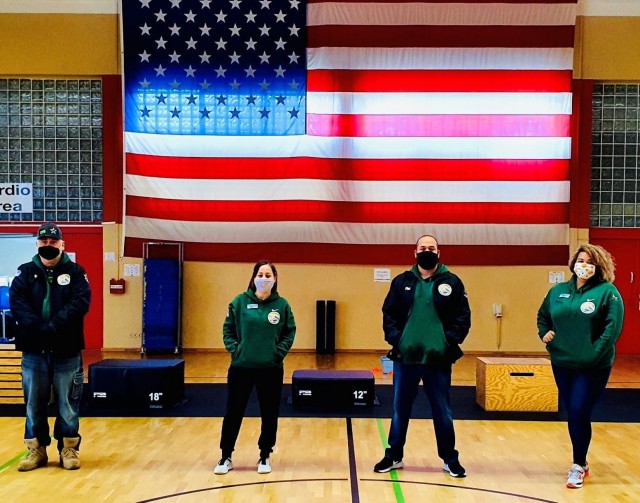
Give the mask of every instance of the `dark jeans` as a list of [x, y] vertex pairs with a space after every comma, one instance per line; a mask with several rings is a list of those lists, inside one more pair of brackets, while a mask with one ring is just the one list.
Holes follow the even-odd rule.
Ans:
[[611, 372], [611, 367], [592, 370], [573, 370], [552, 365], [555, 380], [558, 387], [560, 397], [566, 407], [568, 415], [568, 427], [573, 449], [573, 463], [583, 466], [586, 464], [586, 458], [592, 436], [591, 419], [592, 413], [596, 403], [606, 386]]
[[26, 406], [25, 439], [37, 439], [40, 445], [47, 446], [51, 443], [48, 420], [48, 404], [53, 393], [57, 409], [57, 413], [54, 425], [54, 437], [57, 441], [59, 451], [63, 446], [63, 438], [74, 438], [79, 437], [79, 409], [82, 393], [84, 376], [82, 358], [80, 354], [70, 358], [56, 357], [50, 354], [29, 353], [25, 352], [22, 358], [22, 384]]
[[228, 386], [227, 409], [223, 420], [220, 446], [223, 457], [231, 457], [239, 432], [250, 395], [254, 387], [256, 388], [261, 414], [261, 432], [258, 443], [261, 457], [266, 457], [271, 453], [276, 441], [280, 401], [283, 383], [283, 368], [248, 369], [230, 366], [228, 372], [227, 388]]
[[420, 380], [422, 380], [423, 388], [431, 406], [435, 433], [439, 457], [447, 464], [458, 461], [458, 452], [455, 448], [455, 435], [450, 401], [451, 367], [445, 370], [423, 365], [403, 364], [399, 362], [393, 362], [394, 410], [388, 440], [389, 446], [384, 455], [397, 461], [403, 459], [406, 438], [412, 407], [418, 391]]

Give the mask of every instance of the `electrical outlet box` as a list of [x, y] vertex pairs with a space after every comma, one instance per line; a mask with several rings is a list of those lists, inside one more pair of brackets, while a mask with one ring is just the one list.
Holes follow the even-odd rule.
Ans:
[[503, 317], [502, 316], [502, 304], [493, 304], [493, 313], [494, 317], [499, 318]]

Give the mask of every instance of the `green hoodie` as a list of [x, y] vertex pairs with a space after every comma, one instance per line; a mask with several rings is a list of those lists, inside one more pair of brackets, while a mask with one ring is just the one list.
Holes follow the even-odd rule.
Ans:
[[294, 340], [296, 329], [294, 317], [289, 303], [277, 293], [273, 293], [266, 300], [260, 300], [251, 289], [235, 297], [229, 305], [227, 315], [223, 327], [223, 340], [226, 348], [232, 355], [231, 365], [236, 367], [251, 368], [259, 368], [282, 367], [284, 358], [290, 350]]
[[598, 369], [612, 366], [615, 355], [615, 344], [621, 332], [624, 314], [623, 302], [619, 292], [614, 285], [608, 282], [589, 282], [581, 288], [577, 287], [575, 274], [569, 281], [554, 286], [547, 294], [538, 312], [537, 322], [540, 339], [550, 330], [555, 331], [555, 338], [546, 346], [552, 362], [558, 366], [573, 369]]
[[401, 336], [398, 348], [405, 364], [423, 364], [447, 361], [445, 354], [447, 344], [443, 326], [434, 303], [434, 295], [435, 279], [449, 270], [445, 265], [439, 264], [433, 276], [423, 279], [416, 265], [410, 270], [418, 279], [415, 289], [412, 307], [405, 327]]

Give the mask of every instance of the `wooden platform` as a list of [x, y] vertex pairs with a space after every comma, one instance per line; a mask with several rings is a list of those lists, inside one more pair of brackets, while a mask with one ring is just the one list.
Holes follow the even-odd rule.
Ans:
[[492, 411], [525, 411], [558, 412], [558, 392], [553, 375], [550, 360], [543, 358], [485, 357], [479, 357], [477, 361], [476, 374], [476, 402], [485, 410]]
[[10, 349], [2, 349], [0, 344], [0, 404], [5, 404], [24, 403], [21, 379], [21, 352]]

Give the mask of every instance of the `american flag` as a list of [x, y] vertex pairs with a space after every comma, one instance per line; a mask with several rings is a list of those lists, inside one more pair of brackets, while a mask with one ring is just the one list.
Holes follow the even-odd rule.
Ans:
[[577, 0], [447, 1], [417, 1], [229, 0], [131, 0], [123, 3], [126, 177], [125, 246], [127, 255], [139, 257], [143, 241], [184, 241], [186, 260], [253, 261], [264, 256], [278, 262], [405, 264], [408, 247], [425, 232], [438, 236], [448, 264], [563, 264], [568, 257], [573, 48]]

